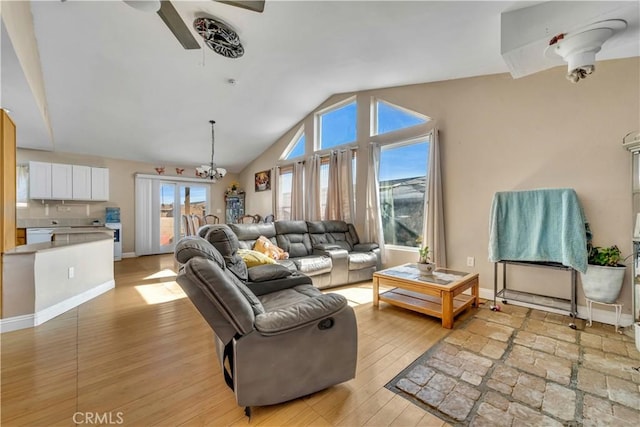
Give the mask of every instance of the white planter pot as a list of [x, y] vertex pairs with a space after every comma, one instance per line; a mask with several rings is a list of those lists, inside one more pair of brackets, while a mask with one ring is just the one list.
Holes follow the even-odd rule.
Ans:
[[422, 274], [428, 275], [432, 274], [436, 267], [435, 263], [419, 263], [415, 264]]
[[586, 298], [597, 302], [608, 303], [615, 303], [620, 293], [623, 283], [625, 268], [624, 266], [616, 267], [598, 266], [589, 264], [586, 273], [581, 273], [581, 278], [583, 290]]

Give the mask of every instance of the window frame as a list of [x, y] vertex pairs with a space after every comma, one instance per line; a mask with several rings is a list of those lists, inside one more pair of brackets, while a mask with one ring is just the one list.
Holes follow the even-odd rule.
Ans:
[[[431, 132], [418, 136], [408, 139], [402, 140], [395, 142], [388, 142], [380, 145], [381, 155], [383, 150], [388, 149], [398, 148], [420, 143], [427, 142], [428, 144], [432, 143], [432, 135]], [[402, 250], [410, 252], [418, 253], [419, 247], [421, 246], [409, 246], [387, 243], [385, 240], [385, 247], [394, 250]], [[423, 203], [423, 216], [426, 209], [426, 204], [429, 202], [428, 197], [428, 177], [430, 164], [430, 160], [427, 164], [427, 169], [425, 173], [425, 193]], [[426, 227], [426, 218], [423, 217], [422, 224], [422, 228], [420, 231], [420, 237], [424, 236]], [[378, 165], [378, 188], [380, 188], [380, 182], [379, 171], [380, 165]], [[428, 148], [427, 155], [428, 155], [430, 148]], [[382, 225], [382, 216], [380, 219]]]

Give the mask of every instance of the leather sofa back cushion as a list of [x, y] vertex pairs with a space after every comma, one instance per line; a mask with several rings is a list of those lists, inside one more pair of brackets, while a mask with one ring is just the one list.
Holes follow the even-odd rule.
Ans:
[[276, 236], [276, 231], [274, 223], [256, 223], [252, 224], [229, 224], [232, 230], [241, 241], [248, 240], [257, 240], [260, 236], [264, 236], [270, 239]]
[[259, 300], [255, 297], [249, 300], [222, 269], [212, 261], [201, 258], [193, 258], [185, 266], [185, 274], [187, 278], [197, 285], [214, 304], [225, 318], [230, 322], [241, 335], [247, 334], [253, 330], [253, 324], [255, 320], [255, 314], [264, 313], [264, 309]]
[[290, 258], [303, 257], [312, 254], [312, 246], [309, 234], [308, 233], [307, 222], [300, 220], [292, 220], [290, 221], [278, 221], [274, 223], [276, 231], [277, 246], [289, 253]]
[[333, 221], [307, 221], [308, 228], [313, 246], [320, 244], [327, 243], [335, 244], [349, 252], [353, 250], [354, 240], [350, 232], [349, 225], [343, 221], [331, 220]]
[[227, 225], [222, 224], [220, 225], [211, 225], [206, 235], [206, 239], [219, 251], [224, 258], [227, 268], [242, 280], [247, 280], [247, 267], [240, 256], [238, 256], [237, 251], [239, 248], [239, 241], [235, 234]]
[[220, 266], [224, 266], [224, 261], [220, 253], [206, 240], [197, 236], [187, 236], [178, 242], [175, 249], [175, 258], [179, 263], [184, 264], [192, 258], [196, 257], [200, 257], [214, 261]]

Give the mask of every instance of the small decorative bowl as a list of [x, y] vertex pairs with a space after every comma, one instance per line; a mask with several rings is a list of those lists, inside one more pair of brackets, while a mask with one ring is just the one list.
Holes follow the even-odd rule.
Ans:
[[417, 268], [419, 269], [421, 273], [426, 275], [430, 275], [435, 271], [436, 267], [437, 266], [433, 263], [416, 263]]

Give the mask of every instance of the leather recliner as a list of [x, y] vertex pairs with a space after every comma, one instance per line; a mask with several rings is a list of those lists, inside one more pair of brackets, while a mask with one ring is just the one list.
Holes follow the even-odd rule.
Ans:
[[[343, 296], [336, 294], [324, 294], [312, 285], [309, 278], [301, 274], [293, 274], [283, 266], [271, 264], [248, 269], [235, 259], [233, 236], [229, 242], [219, 238], [232, 232], [217, 229], [217, 245], [228, 253], [225, 257], [208, 241], [198, 236], [185, 237], [176, 245], [175, 258], [181, 265], [177, 281], [195, 306], [214, 331], [216, 352], [227, 383], [234, 391], [238, 405], [248, 407], [276, 404], [310, 394], [355, 377], [357, 354], [357, 326], [354, 312]], [[247, 282], [240, 279], [245, 271]], [[235, 262], [234, 271], [227, 267]], [[256, 295], [247, 285], [258, 291]], [[225, 366], [225, 359], [229, 365], [229, 371]], [[209, 239], [216, 240], [212, 234]]]

